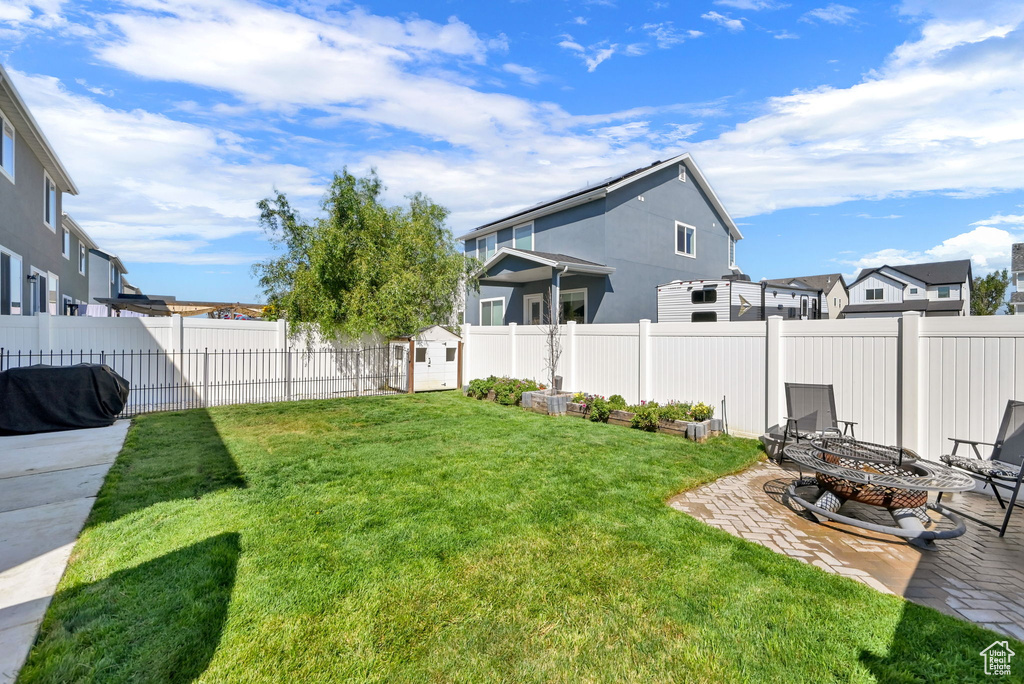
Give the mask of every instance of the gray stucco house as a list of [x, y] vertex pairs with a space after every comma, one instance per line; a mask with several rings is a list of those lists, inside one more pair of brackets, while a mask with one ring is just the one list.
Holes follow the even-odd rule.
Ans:
[[673, 280], [692, 280], [741, 273], [735, 263], [736, 243], [743, 237], [690, 155], [682, 154], [525, 209], [479, 227], [462, 236], [466, 254], [482, 261], [479, 292], [467, 291], [465, 321], [473, 325], [536, 324], [546, 322], [547, 301], [558, 301], [561, 320], [581, 323], [628, 323], [644, 319], [657, 320], [657, 286]]
[[88, 300], [87, 270], [83, 266], [82, 254], [83, 244], [88, 250], [89, 241], [82, 231], [76, 232], [74, 223], [65, 222], [62, 209], [64, 194], [77, 194], [77, 188], [12, 83], [6, 71], [0, 65], [0, 315], [30, 315], [41, 311], [56, 314], [78, 313], [79, 305]]

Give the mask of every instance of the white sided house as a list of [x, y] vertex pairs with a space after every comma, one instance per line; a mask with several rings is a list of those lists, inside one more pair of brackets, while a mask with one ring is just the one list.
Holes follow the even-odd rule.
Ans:
[[797, 280], [751, 282], [748, 276], [741, 274], [712, 280], [673, 281], [658, 287], [658, 322], [711, 322], [764, 320], [769, 316], [781, 316], [787, 319], [817, 319], [828, 314], [822, 291]]
[[872, 269], [863, 270], [849, 287], [850, 299], [843, 313], [845, 318], [898, 317], [908, 311], [918, 311], [923, 316], [969, 316], [972, 273], [970, 260], [951, 261], [895, 266], [883, 266]]
[[461, 337], [438, 325], [434, 325], [419, 330], [416, 334], [395, 339], [390, 342], [393, 363], [398, 364], [409, 361], [409, 354], [412, 354], [413, 391], [417, 392], [438, 390], [457, 389], [460, 381], [459, 368], [461, 361], [459, 355]]

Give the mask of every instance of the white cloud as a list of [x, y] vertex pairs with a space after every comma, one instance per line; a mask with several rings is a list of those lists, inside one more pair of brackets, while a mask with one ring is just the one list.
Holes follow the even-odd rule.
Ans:
[[753, 11], [766, 10], [775, 10], [784, 8], [789, 6], [788, 4], [771, 0], [714, 0], [714, 5], [726, 6], [741, 10], [749, 10]]
[[655, 40], [659, 48], [666, 49], [682, 43], [689, 39], [697, 38], [703, 35], [702, 31], [692, 30], [684, 30], [676, 29], [672, 21], [657, 23], [647, 23], [642, 26], [642, 29]]
[[787, 39], [799, 39], [799, 35], [791, 33], [786, 30], [781, 30], [773, 33], [773, 37], [776, 39], [786, 40]]
[[835, 3], [831, 3], [825, 7], [812, 9], [803, 15], [800, 20], [813, 23], [816, 20], [832, 24], [841, 25], [850, 23], [858, 12], [856, 8]]
[[[1011, 245], [1024, 239], [1024, 221], [1017, 225], [1017, 233], [986, 225], [981, 225], [947, 239], [928, 249], [917, 251], [894, 249], [884, 249], [866, 255], [857, 260], [841, 262], [856, 268], [852, 275], [861, 269], [887, 265], [896, 266], [915, 263], [967, 259], [971, 259], [974, 276], [985, 275], [991, 272], [1010, 267]], [[984, 220], [971, 225], [985, 224]]]
[[113, 95], [113, 91], [101, 88], [102, 87], [89, 86], [85, 79], [78, 78], [74, 81], [81, 86], [87, 91], [97, 95], [101, 95], [109, 97]]
[[574, 40], [571, 35], [566, 34], [562, 36], [562, 40], [557, 45], [574, 53], [586, 64], [588, 72], [593, 72], [603, 62], [612, 56], [618, 48], [618, 44], [610, 44], [607, 40], [585, 47]]
[[529, 85], [535, 85], [539, 83], [544, 79], [543, 75], [533, 68], [513, 63], [506, 63], [501, 67], [504, 71], [515, 75], [519, 77], [521, 81]]
[[741, 19], [733, 19], [716, 11], [710, 11], [701, 15], [701, 18], [711, 21], [718, 24], [731, 31], [737, 32], [743, 30], [744, 26]]
[[872, 215], [868, 213], [859, 213], [855, 215], [858, 218], [873, 220], [893, 220], [903, 218], [902, 215], [891, 214], [883, 216], [878, 216]]
[[585, 17], [579, 16], [574, 17], [572, 24], [581, 25], [587, 25], [588, 21]]

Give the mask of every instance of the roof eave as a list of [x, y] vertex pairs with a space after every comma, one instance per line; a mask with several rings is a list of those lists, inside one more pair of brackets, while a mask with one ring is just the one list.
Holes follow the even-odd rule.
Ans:
[[472, 238], [484, 236], [502, 229], [530, 222], [538, 218], [602, 198], [607, 195], [607, 188], [602, 186], [564, 199], [547, 205], [543, 205], [532, 210], [510, 216], [474, 229], [456, 238], [461, 241]]

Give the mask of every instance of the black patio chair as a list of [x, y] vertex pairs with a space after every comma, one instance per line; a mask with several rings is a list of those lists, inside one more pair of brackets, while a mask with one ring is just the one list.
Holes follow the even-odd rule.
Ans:
[[[948, 465], [965, 471], [977, 480], [991, 486], [1000, 507], [1006, 511], [1001, 527], [953, 509], [958, 514], [977, 523], [998, 531], [1001, 538], [1005, 533], [1014, 507], [1024, 507], [1017, 500], [1024, 472], [1024, 401], [1009, 400], [1007, 404], [995, 443], [955, 438], [948, 438], [955, 443], [952, 453], [940, 457], [941, 461]], [[971, 445], [973, 456], [958, 455], [957, 451], [961, 444]], [[982, 458], [978, 445], [992, 446], [992, 452], [988, 459]], [[1005, 502], [999, 491], [1000, 485], [1012, 490], [1009, 501]], [[936, 499], [941, 501], [941, 492]]]
[[[829, 384], [785, 383], [785, 389], [787, 408], [787, 415], [784, 419], [786, 423], [783, 434], [782, 445], [779, 451], [779, 462], [783, 460], [783, 450], [791, 437], [798, 443], [802, 439], [811, 439], [825, 435], [846, 436], [856, 439], [854, 426], [858, 424], [854, 421], [838, 420], [837, 415], [833, 386]], [[841, 430], [839, 424], [844, 424]]]

